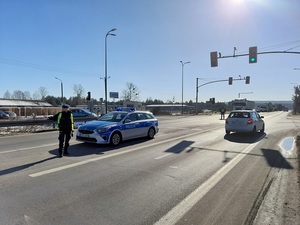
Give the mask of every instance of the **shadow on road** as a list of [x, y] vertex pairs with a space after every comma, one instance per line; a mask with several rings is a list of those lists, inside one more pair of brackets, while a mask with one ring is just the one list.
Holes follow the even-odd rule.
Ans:
[[262, 148], [261, 150], [266, 160], [269, 165], [269, 166], [277, 168], [288, 169], [293, 169], [293, 168], [290, 164], [282, 155], [279, 151], [271, 149], [266, 149]]
[[[185, 150], [187, 149], [185, 148], [187, 148], [195, 142], [189, 141], [184, 141], [186, 140], [182, 141], [176, 145], [166, 150], [165, 152], [175, 153], [178, 154]], [[191, 150], [192, 149], [188, 150], [191, 151]]]
[[285, 169], [293, 169], [293, 168], [290, 163], [286, 160], [278, 150], [261, 148], [261, 150], [262, 154], [250, 153], [246, 153], [234, 151], [224, 150], [213, 149], [205, 148], [193, 147], [193, 150], [208, 151], [212, 151], [219, 152], [223, 154], [224, 154], [224, 160], [221, 162], [225, 163], [229, 162], [232, 158], [227, 155], [231, 153], [234, 154], [243, 154], [251, 156], [262, 157], [264, 157], [270, 167]]
[[52, 157], [45, 159], [35, 162], [30, 163], [23, 165], [18, 166], [10, 168], [0, 171], [0, 176], [16, 172], [23, 170], [36, 165], [39, 164], [43, 163], [50, 160], [57, 158], [55, 155], [54, 157]]
[[249, 144], [258, 142], [264, 138], [266, 138], [266, 133], [262, 133], [258, 132], [253, 134], [245, 133], [236, 133], [226, 134], [224, 137], [224, 139], [230, 141], [230, 142], [243, 143], [249, 143]]
[[[187, 141], [183, 141], [166, 150], [165, 152], [179, 154], [183, 152], [187, 153], [191, 153], [193, 151], [211, 151], [218, 152], [222, 153], [224, 156], [222, 163], [227, 163], [237, 155], [242, 154], [259, 157], [264, 157], [270, 167], [276, 168], [287, 169], [293, 169], [293, 168], [289, 162], [283, 157], [280, 151], [272, 149], [268, 149], [262, 148], [261, 149], [262, 154], [252, 153], [251, 152], [247, 153], [240, 152], [236, 151], [226, 150], [213, 149], [200, 147], [189, 147], [195, 142]], [[266, 135], [262, 135], [263, 138]], [[231, 155], [229, 154], [235, 154], [233, 155], [229, 156]]]
[[[124, 141], [117, 146], [111, 146], [108, 144], [103, 144], [85, 143], [77, 142], [79, 143], [70, 145], [68, 149], [69, 155], [68, 157], [80, 157], [88, 155], [100, 155], [105, 153], [106, 152], [119, 149], [144, 143], [148, 141], [152, 141], [147, 138], [138, 138], [132, 140]], [[57, 148], [53, 150], [49, 151], [50, 154], [58, 156], [59, 154]]]

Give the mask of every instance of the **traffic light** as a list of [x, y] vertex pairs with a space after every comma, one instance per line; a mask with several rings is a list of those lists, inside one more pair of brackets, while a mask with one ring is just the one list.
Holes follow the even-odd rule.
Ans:
[[246, 84], [250, 84], [250, 76], [246, 76], [245, 82]]
[[218, 65], [218, 54], [215, 50], [215, 52], [211, 52], [210, 55], [211, 63], [211, 67], [217, 67]]
[[229, 77], [228, 82], [229, 85], [232, 85], [233, 79], [233, 77]]
[[86, 93], [88, 94], [86, 98], [87, 101], [90, 101], [91, 99], [91, 92]]
[[257, 63], [257, 46], [253, 46], [255, 47], [249, 47], [249, 63]]

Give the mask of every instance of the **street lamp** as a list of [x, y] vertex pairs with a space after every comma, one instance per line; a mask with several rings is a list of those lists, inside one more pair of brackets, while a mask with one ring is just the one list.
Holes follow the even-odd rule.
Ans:
[[184, 70], [184, 65], [192, 62], [188, 61], [190, 62], [184, 62], [180, 61], [182, 65], [182, 113], [181, 113], [183, 116], [183, 84]]
[[56, 77], [54, 78], [58, 80], [61, 82], [61, 104], [63, 104], [63, 84], [62, 80]]
[[107, 33], [105, 37], [105, 79], [104, 77], [105, 85], [105, 113], [107, 114], [108, 103], [107, 98], [107, 78], [108, 80], [107, 73], [107, 36], [111, 35], [112, 36], [116, 36], [116, 34], [112, 33], [110, 33], [116, 31], [116, 28], [114, 28], [107, 32]]

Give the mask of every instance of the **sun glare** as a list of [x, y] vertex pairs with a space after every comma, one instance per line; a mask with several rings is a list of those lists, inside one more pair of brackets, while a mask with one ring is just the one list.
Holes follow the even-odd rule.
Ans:
[[231, 0], [231, 2], [238, 4], [242, 3], [246, 0]]

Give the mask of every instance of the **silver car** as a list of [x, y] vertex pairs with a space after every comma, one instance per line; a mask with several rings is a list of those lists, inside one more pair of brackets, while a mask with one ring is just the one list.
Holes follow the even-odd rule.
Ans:
[[5, 113], [5, 112], [0, 110], [0, 119], [9, 119], [9, 115]]
[[263, 116], [261, 116], [254, 110], [235, 110], [237, 111], [232, 111], [228, 116], [226, 120], [225, 126], [225, 130], [226, 134], [230, 134], [230, 132], [256, 133], [257, 131], [264, 132], [265, 128], [265, 124], [263, 120], [262, 121]]

